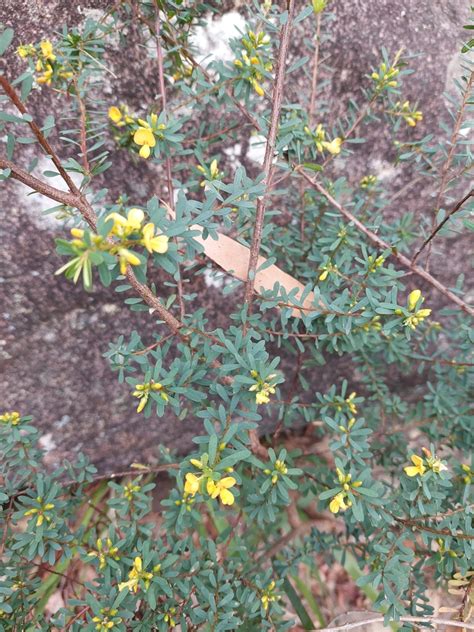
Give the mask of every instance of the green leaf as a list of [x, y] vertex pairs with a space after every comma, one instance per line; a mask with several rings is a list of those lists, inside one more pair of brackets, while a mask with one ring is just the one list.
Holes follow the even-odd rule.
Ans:
[[287, 577], [283, 581], [283, 588], [285, 592], [296, 612], [304, 629], [307, 630], [314, 630], [315, 627], [310, 617], [299, 596], [290, 582]]
[[3, 54], [9, 46], [10, 45], [14, 35], [14, 32], [12, 28], [6, 28], [0, 36], [0, 55], [4, 55]]

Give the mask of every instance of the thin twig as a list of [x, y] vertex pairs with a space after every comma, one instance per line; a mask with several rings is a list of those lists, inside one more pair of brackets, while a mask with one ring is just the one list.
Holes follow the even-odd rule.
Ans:
[[319, 63], [320, 36], [321, 24], [321, 18], [322, 14], [320, 11], [317, 15], [316, 31], [315, 38], [315, 48], [313, 60], [313, 66], [312, 81], [308, 116], [310, 128], [311, 126], [312, 128], [314, 115], [316, 99], [316, 93]]
[[74, 84], [77, 102], [78, 104], [80, 116], [80, 143], [83, 167], [86, 174], [89, 175], [90, 173], [90, 167], [87, 155], [87, 113], [84, 100], [82, 98], [79, 93], [79, 89], [76, 80], [74, 80]]
[[468, 194], [461, 199], [448, 213], [444, 219], [439, 223], [412, 258], [412, 264], [414, 264], [424, 249], [433, 239], [437, 234], [443, 227], [451, 217], [453, 215], [459, 210], [467, 200], [474, 196], [474, 189], [471, 189]]
[[[416, 623], [422, 623], [436, 625], [450, 626], [470, 630], [474, 630], [474, 624], [470, 624], [462, 622], [434, 617], [412, 616], [403, 616], [399, 618], [399, 622]], [[370, 619], [344, 624], [340, 626], [320, 628], [320, 632], [344, 632], [348, 630], [352, 630], [358, 628], [366, 629], [368, 625], [379, 623], [384, 623], [385, 620], [383, 616], [377, 615], [374, 612], [374, 617]]]
[[261, 243], [267, 197], [269, 191], [271, 187], [272, 168], [283, 96], [286, 61], [287, 57], [295, 5], [294, 0], [289, 0], [287, 20], [281, 32], [275, 80], [272, 97], [272, 107], [271, 120], [267, 140], [263, 166], [265, 189], [264, 193], [257, 201], [255, 226], [250, 250], [244, 299], [244, 303], [250, 314], [251, 306], [251, 299], [254, 291], [255, 277]]
[[[450, 148], [445, 162], [442, 168], [440, 184], [435, 204], [435, 211], [432, 218], [432, 229], [434, 229], [436, 219], [436, 215], [439, 210], [446, 188], [450, 167], [453, 159], [457, 144], [457, 140], [460, 132], [466, 106], [469, 100], [470, 93], [474, 80], [474, 72], [471, 72], [468, 80], [466, 86], [463, 96], [456, 118], [452, 134], [450, 140]], [[431, 243], [427, 255], [427, 266], [431, 252]]]
[[[160, 89], [162, 104], [162, 110], [165, 115], [167, 114], [167, 103], [166, 88], [164, 74], [164, 65], [163, 52], [161, 44], [161, 32], [160, 11], [157, 3], [156, 10], [156, 21], [155, 36], [157, 55], [158, 69]], [[165, 168], [167, 181], [168, 197], [168, 202], [171, 208], [174, 209], [174, 192], [172, 174], [171, 157], [167, 155], [165, 161]], [[185, 316], [185, 308], [183, 296], [183, 288], [181, 270], [179, 262], [177, 268], [177, 295], [181, 321]], [[178, 240], [176, 236], [173, 241], [178, 246]]]
[[294, 171], [298, 171], [307, 182], [318, 191], [350, 222], [364, 234], [376, 245], [383, 250], [390, 250], [392, 255], [404, 266], [423, 279], [458, 306], [469, 315], [474, 316], [474, 308], [466, 303], [425, 270], [414, 264], [407, 257], [402, 254], [395, 248], [391, 246], [368, 228], [349, 211], [333, 198], [331, 194], [320, 184], [312, 179], [304, 172], [300, 166], [296, 166]]

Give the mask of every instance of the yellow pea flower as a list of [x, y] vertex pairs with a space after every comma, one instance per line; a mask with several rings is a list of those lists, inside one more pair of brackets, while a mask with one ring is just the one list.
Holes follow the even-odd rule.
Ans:
[[120, 122], [122, 118], [122, 113], [119, 108], [115, 106], [111, 106], [108, 110], [108, 117], [116, 124]]
[[51, 85], [52, 82], [53, 70], [50, 66], [47, 70], [45, 70], [43, 74], [37, 78], [37, 82], [38, 84], [42, 84]]
[[322, 144], [323, 148], [327, 150], [332, 155], [337, 155], [341, 152], [342, 139], [339, 137], [334, 138], [331, 142], [326, 141], [322, 142]]
[[166, 235], [155, 235], [155, 227], [153, 223], [147, 223], [142, 230], [142, 240], [143, 244], [147, 250], [151, 253], [155, 252], [161, 254], [166, 253], [168, 249], [168, 245], [169, 239]]
[[1, 415], [0, 416], [0, 422], [3, 423], [7, 424], [8, 423], [14, 426], [18, 425], [20, 421], [20, 415], [18, 412], [14, 411], [14, 412], [5, 413]]
[[45, 40], [40, 43], [40, 45], [41, 53], [44, 59], [47, 60], [52, 61], [56, 60], [56, 56], [53, 53], [53, 46], [50, 40]]
[[184, 488], [185, 493], [194, 496], [199, 490], [201, 478], [192, 473], [186, 474]]
[[423, 458], [417, 455], [412, 455], [411, 458], [413, 465], [404, 467], [405, 474], [410, 477], [414, 477], [419, 475], [421, 476], [425, 473], [426, 469]]
[[126, 218], [122, 215], [116, 212], [111, 213], [106, 217], [106, 221], [112, 218], [114, 225], [111, 231], [114, 234], [120, 237], [124, 237], [133, 232], [140, 230], [145, 216], [144, 212], [138, 208], [133, 208], [129, 210]]
[[264, 90], [260, 84], [256, 79], [252, 79], [251, 82], [255, 92], [261, 97], [263, 97], [265, 93]]
[[119, 260], [120, 264], [120, 273], [124, 276], [126, 273], [127, 265], [140, 265], [141, 262], [137, 255], [125, 248], [120, 248], [118, 251]]
[[345, 494], [341, 491], [333, 497], [329, 504], [329, 509], [332, 513], [336, 514], [340, 511], [344, 511], [350, 506], [345, 503]]
[[212, 479], [208, 479], [206, 488], [209, 495], [214, 499], [219, 497], [223, 505], [232, 505], [234, 502], [234, 495], [228, 490], [236, 484], [236, 479], [232, 477], [226, 477], [216, 482], [215, 483]]
[[139, 586], [139, 580], [144, 580], [146, 588], [148, 588], [150, 581], [153, 577], [153, 573], [149, 572], [143, 571], [143, 562], [141, 558], [137, 556], [134, 561], [133, 566], [129, 573], [129, 580], [118, 585], [118, 590], [121, 591], [125, 588], [128, 588], [130, 591], [135, 593], [138, 592]]
[[153, 132], [150, 127], [140, 127], [135, 131], [133, 139], [135, 143], [141, 147], [139, 153], [142, 158], [146, 159], [150, 156], [151, 150], [156, 144], [156, 140]]
[[415, 308], [418, 301], [421, 297], [421, 291], [418, 289], [412, 291], [409, 295], [408, 300], [408, 307], [409, 311], [414, 311]]

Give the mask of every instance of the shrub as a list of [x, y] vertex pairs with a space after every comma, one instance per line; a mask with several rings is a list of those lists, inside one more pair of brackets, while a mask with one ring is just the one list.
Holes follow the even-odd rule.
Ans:
[[[289, 0], [287, 11], [268, 1], [249, 8], [247, 31], [230, 41], [234, 60], [197, 62], [190, 37], [215, 9], [203, 2], [119, 2], [100, 18], [37, 43], [22, 43], [17, 50], [26, 67], [14, 81], [3, 76], [1, 178], [18, 180], [58, 204], [51, 211], [62, 218], [71, 235], [56, 241], [63, 263], [56, 272], [90, 290], [93, 284], [112, 285], [132, 311], [145, 311], [159, 326], [151, 343], [135, 332], [111, 342], [106, 355], [119, 380], [130, 386], [130, 401], [150, 424], [150, 417], [174, 416], [177, 424], [197, 423], [196, 450], [182, 460], [162, 449], [158, 465], [136, 464], [119, 477], [101, 477], [84, 457], [50, 471], [44, 465], [32, 419], [10, 410], [0, 415], [2, 503], [0, 622], [1, 630], [287, 630], [297, 621], [306, 629], [327, 625], [324, 613], [303, 579], [323, 561], [344, 564], [387, 622], [400, 619], [404, 629], [437, 620], [427, 591], [437, 585], [454, 593], [453, 618], [465, 622], [470, 615], [473, 544], [470, 451], [472, 439], [470, 306], [465, 302], [462, 276], [450, 290], [427, 270], [432, 243], [446, 235], [452, 223], [470, 231], [473, 190], [463, 194], [473, 157], [461, 131], [473, 126], [465, 114], [472, 108], [473, 74], [467, 57], [452, 105], [451, 132], [419, 137], [408, 133], [422, 122], [422, 112], [403, 96], [403, 83], [410, 73], [407, 54], [384, 50], [368, 71], [359, 102], [350, 101], [343, 116], [335, 119], [323, 88], [319, 94], [318, 69], [333, 17], [324, 0], [301, 7]], [[433, 204], [418, 230], [410, 213], [386, 218], [387, 191], [372, 173], [354, 181], [350, 171], [363, 154], [362, 126], [391, 130], [395, 162], [409, 165], [415, 179], [433, 192]], [[137, 111], [103, 96], [108, 56], [123, 52], [137, 32], [144, 52], [155, 64], [160, 96]], [[118, 153], [147, 164], [149, 177], [159, 172], [160, 194], [141, 204], [107, 188], [107, 171]], [[193, 306], [198, 259], [227, 281], [221, 292], [236, 302], [226, 328], [212, 327], [212, 314]], [[262, 172], [255, 177], [224, 159], [224, 149], [240, 139], [262, 139], [265, 149]], [[341, 357], [348, 371], [329, 388], [314, 394], [314, 374]], [[32, 94], [61, 103], [62, 115], [37, 122], [27, 107]], [[159, 515], [150, 511], [156, 473], [166, 473], [174, 482]], [[310, 94], [285, 97], [290, 71], [310, 75]], [[54, 612], [45, 609], [51, 596], [64, 581], [69, 588], [63, 605]], [[418, 378], [415, 396], [396, 386], [401, 373]], [[304, 51], [291, 46], [295, 32], [316, 32]], [[49, 155], [55, 168], [35, 176], [40, 155]], [[8, 28], [0, 35], [0, 52], [5, 53], [14, 36]], [[44, 178], [60, 174], [68, 190], [51, 187]], [[290, 438], [305, 430], [305, 449], [297, 448]], [[272, 434], [262, 439], [262, 422], [271, 422]], [[67, 160], [58, 158], [59, 134]], [[160, 271], [161, 287], [150, 280]]]

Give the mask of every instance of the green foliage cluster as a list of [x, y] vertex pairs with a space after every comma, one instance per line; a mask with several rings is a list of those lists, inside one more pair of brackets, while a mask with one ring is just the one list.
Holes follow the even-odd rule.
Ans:
[[[425, 237], [441, 239], [453, 223], [472, 231], [472, 195], [451, 219], [451, 209], [473, 165], [466, 129], [471, 128], [473, 70], [466, 58], [449, 124], [442, 121], [439, 135], [411, 136], [423, 114], [403, 98], [403, 80], [411, 74], [406, 56], [384, 50], [368, 71], [360, 103], [350, 102], [344, 115], [336, 120], [322, 93], [313, 112], [306, 99], [283, 101], [271, 171], [253, 175], [228, 163], [221, 169], [224, 143], [234, 143], [255, 127], [262, 142], [271, 135], [272, 85], [279, 47], [286, 27], [321, 33], [305, 50], [292, 50], [286, 71], [310, 76], [315, 47], [324, 47], [334, 17], [324, 1], [286, 11], [268, 1], [249, 6], [247, 32], [229, 41], [235, 60], [197, 63], [191, 37], [215, 9], [203, 2], [120, 2], [101, 17], [36, 45], [23, 43], [18, 52], [29, 68], [5, 88], [0, 115], [2, 180], [18, 179], [59, 203], [49, 211], [62, 218], [73, 236], [58, 240], [58, 253], [67, 259], [58, 272], [90, 289], [95, 282], [114, 287], [132, 312], [144, 311], [161, 326], [150, 342], [134, 331], [111, 341], [106, 356], [119, 381], [130, 386], [130, 406], [138, 406], [145, 425], [167, 414], [179, 424], [196, 423], [195, 452], [179, 462], [164, 449], [157, 467], [140, 464], [121, 482], [103, 480], [83, 456], [50, 472], [44, 467], [32, 419], [7, 410], [0, 417], [0, 630], [242, 630], [288, 630], [297, 619], [307, 630], [328, 623], [300, 576], [302, 567], [318, 577], [318, 560], [356, 563], [359, 586], [373, 594], [373, 608], [385, 614], [386, 622], [407, 616], [431, 617], [427, 588], [454, 581], [459, 600], [456, 617], [468, 617], [473, 565], [472, 479], [472, 333], [462, 274], [444, 295], [459, 301], [434, 313], [435, 295], [417, 289], [418, 266], [398, 266], [400, 254], [409, 254], [420, 231], [409, 213], [392, 219], [383, 215], [390, 198], [373, 173], [356, 182], [333, 169], [336, 158], [347, 172], [356, 152], [362, 152], [361, 125], [388, 127], [394, 141], [395, 162], [410, 164], [414, 177], [434, 190], [433, 209], [421, 229]], [[253, 248], [256, 208], [264, 198], [266, 206], [260, 250], [265, 259], [249, 277], [258, 293], [252, 302], [235, 300], [241, 281], [232, 277], [236, 261], [229, 261], [222, 293], [236, 301], [226, 329], [212, 327], [212, 314], [194, 308], [193, 278], [203, 273], [223, 275], [199, 263], [224, 232], [238, 245]], [[156, 64], [172, 108], [157, 100], [135, 114], [126, 104], [105, 102], [101, 90], [103, 81], [113, 82], [106, 56], [124, 50], [138, 31], [144, 52]], [[162, 194], [142, 205], [107, 187], [107, 172], [118, 152], [126, 152], [130, 160], [163, 167]], [[12, 99], [12, 91], [26, 108], [32, 93], [60, 101], [63, 114], [57, 121], [51, 113], [35, 130], [32, 116]], [[42, 152], [57, 133], [70, 150], [67, 159], [33, 179]], [[152, 508], [155, 471], [167, 472], [174, 482], [158, 521]], [[343, 359], [345, 377], [321, 392], [314, 392], [314, 378], [336, 359]], [[282, 430], [302, 431], [315, 443], [328, 446], [324, 453], [287, 446]], [[81, 184], [70, 184], [67, 199], [43, 186], [44, 178], [72, 173]], [[66, 577], [73, 594], [53, 615], [45, 612], [48, 599]], [[397, 374], [417, 378], [416, 397], [396, 387]], [[260, 424], [270, 421], [277, 430], [264, 446], [258, 438]], [[8, 48], [14, 33], [7, 28], [0, 37], [0, 54]], [[324, 511], [336, 528], [322, 531], [318, 518]], [[274, 283], [259, 283], [264, 270], [274, 272]], [[23, 145], [37, 145], [37, 158], [25, 152]], [[26, 155], [30, 162], [24, 171], [17, 165]], [[294, 528], [294, 514], [307, 529]], [[157, 269], [164, 282], [156, 288]], [[293, 286], [280, 271], [293, 276]]]

